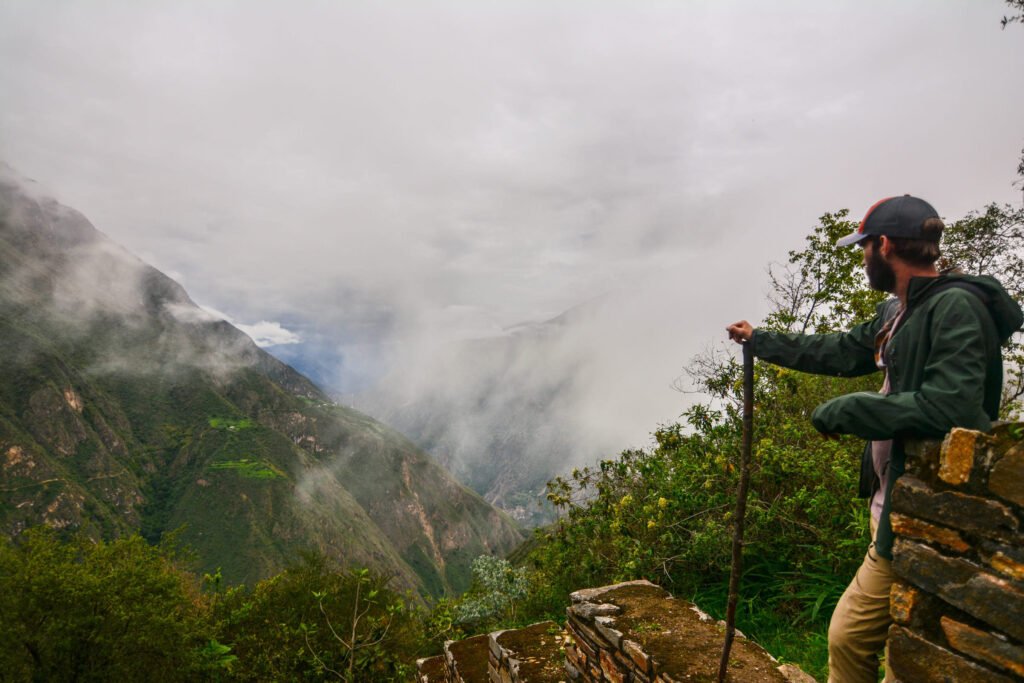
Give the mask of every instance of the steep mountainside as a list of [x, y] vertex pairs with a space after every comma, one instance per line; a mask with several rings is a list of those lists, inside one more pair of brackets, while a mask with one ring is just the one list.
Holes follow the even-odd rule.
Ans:
[[350, 564], [367, 565], [395, 575], [399, 584], [435, 594], [466, 587], [471, 558], [484, 553], [504, 553], [522, 538], [510, 520], [450, 477], [400, 434], [360, 413], [333, 404], [310, 381], [260, 349], [241, 331], [197, 308], [178, 284], [113, 244], [77, 212], [34, 194], [0, 167], [0, 340], [5, 352], [0, 368], [0, 530], [10, 536], [38, 523], [109, 536], [140, 529], [150, 540], [183, 526], [182, 540], [197, 551], [202, 570], [222, 569], [226, 580], [251, 581], [278, 571], [304, 548], [315, 547]]

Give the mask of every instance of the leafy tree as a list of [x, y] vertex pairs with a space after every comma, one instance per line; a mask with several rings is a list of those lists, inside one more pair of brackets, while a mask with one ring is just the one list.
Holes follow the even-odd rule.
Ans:
[[437, 652], [440, 639], [461, 637], [452, 601], [443, 600], [429, 612], [419, 603], [387, 588], [388, 579], [364, 569], [340, 570], [319, 554], [308, 554], [290, 568], [253, 586], [223, 587], [220, 571], [203, 576], [208, 592], [201, 592], [199, 578], [179, 568], [184, 554], [168, 545], [152, 548], [139, 535], [100, 544], [80, 534], [67, 538], [42, 526], [25, 532], [16, 542], [0, 539], [0, 681], [58, 680], [245, 681], [285, 680], [404, 681], [411, 677], [416, 657]]
[[373, 581], [367, 568], [352, 571], [355, 587], [350, 613], [346, 616], [346, 628], [342, 631], [340, 623], [337, 629], [324, 605], [329, 595], [327, 591], [314, 591], [313, 596], [317, 601], [320, 613], [334, 641], [342, 647], [342, 657], [346, 664], [344, 672], [332, 669], [316, 651], [310, 642], [310, 635], [316, 633], [316, 625], [302, 624], [307, 645], [321, 669], [344, 681], [354, 681], [357, 662], [369, 655], [376, 654], [375, 649], [385, 641], [397, 615], [404, 611], [404, 604], [399, 600], [387, 605], [383, 614], [375, 615], [370, 614], [379, 604], [377, 599], [381, 589], [372, 587]]
[[776, 267], [768, 268], [772, 288], [769, 298], [774, 307], [763, 325], [772, 329], [804, 333], [811, 332], [830, 332], [847, 328], [856, 322], [868, 319], [873, 315], [876, 305], [887, 296], [869, 288], [862, 271], [861, 250], [835, 247], [836, 240], [858, 228], [857, 224], [847, 219], [848, 210], [823, 215], [818, 226], [807, 239], [803, 251], [789, 251], [787, 264], [780, 269]]
[[498, 623], [511, 625], [516, 623], [518, 605], [529, 595], [530, 583], [527, 571], [523, 568], [516, 568], [507, 560], [485, 555], [477, 557], [472, 563], [473, 585], [455, 612], [459, 621], [481, 624]]
[[297, 564], [249, 589], [242, 587], [230, 590], [218, 601], [216, 613], [223, 626], [222, 641], [231, 644], [239, 659], [233, 676], [239, 680], [263, 681], [270, 680], [336, 679], [348, 682], [372, 680], [381, 682], [406, 680], [425, 645], [421, 611], [387, 587], [389, 579], [366, 570], [345, 571], [330, 565], [322, 555], [306, 553]]
[[165, 551], [148, 545], [139, 535], [99, 544], [81, 535], [62, 543], [56, 532], [42, 526], [24, 533], [17, 544], [0, 540], [0, 676], [0, 680], [67, 680], [90, 681], [133, 680], [172, 681], [195, 680], [210, 676], [230, 665], [230, 658], [211, 637], [213, 630], [208, 608], [193, 577], [178, 568]]

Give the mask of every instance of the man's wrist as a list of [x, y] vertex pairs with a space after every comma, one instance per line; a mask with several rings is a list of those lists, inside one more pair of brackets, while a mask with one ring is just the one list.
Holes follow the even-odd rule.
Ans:
[[750, 347], [752, 353], [756, 358], [757, 354], [757, 340], [758, 334], [760, 330], [757, 328], [753, 328], [750, 337], [747, 342], [750, 346]]

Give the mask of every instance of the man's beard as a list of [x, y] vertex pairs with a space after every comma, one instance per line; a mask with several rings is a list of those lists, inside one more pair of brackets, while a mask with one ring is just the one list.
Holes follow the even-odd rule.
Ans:
[[877, 246], [871, 250], [871, 253], [865, 264], [865, 269], [869, 284], [875, 290], [886, 292], [893, 292], [895, 288], [896, 278], [894, 271], [890, 265], [881, 256], [880, 250]]

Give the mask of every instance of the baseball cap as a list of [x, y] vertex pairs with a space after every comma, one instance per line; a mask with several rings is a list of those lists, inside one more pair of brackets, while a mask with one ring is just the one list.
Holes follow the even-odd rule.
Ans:
[[907, 195], [885, 198], [876, 203], [868, 210], [857, 231], [841, 238], [837, 241], [836, 246], [841, 247], [855, 244], [872, 235], [885, 235], [891, 237], [937, 241], [941, 235], [931, 233], [926, 236], [921, 228], [928, 218], [940, 218], [935, 209], [927, 202], [919, 198]]

